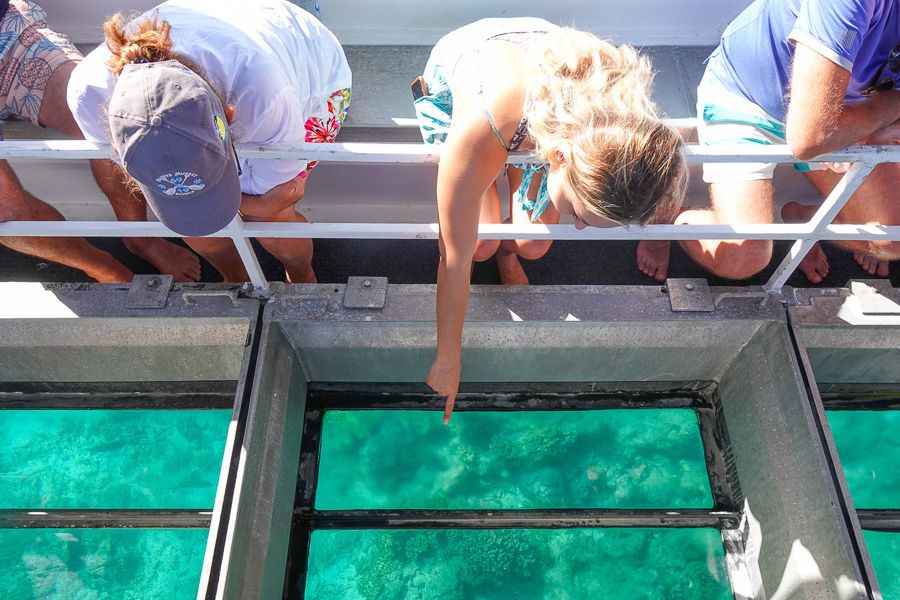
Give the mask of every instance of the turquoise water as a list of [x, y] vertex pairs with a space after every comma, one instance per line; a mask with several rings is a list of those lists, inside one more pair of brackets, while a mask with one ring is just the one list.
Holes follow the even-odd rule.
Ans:
[[900, 533], [891, 533], [868, 531], [863, 531], [864, 535], [884, 600], [900, 600]]
[[558, 600], [580, 599], [631, 600], [650, 598], [664, 600], [701, 600], [732, 599], [725, 568], [723, 547], [718, 531], [707, 529], [572, 529], [566, 530], [324, 531], [312, 532], [305, 598], [328, 600], [502, 600], [525, 599]]
[[1, 410], [0, 419], [0, 508], [38, 508], [71, 509], [104, 508], [115, 509], [212, 508], [231, 411], [173, 410]]
[[689, 409], [635, 409], [551, 412], [457, 412], [448, 426], [444, 426], [437, 411], [329, 411], [324, 415], [316, 505], [318, 510], [370, 509], [482, 509], [607, 508], [707, 508], [713, 505], [696, 415]]
[[0, 530], [0, 596], [13, 600], [185, 600], [195, 598], [198, 586], [208, 530], [101, 530], [79, 529], [56, 530], [38, 529]]
[[900, 411], [841, 411], [827, 411], [827, 416], [855, 507], [859, 509], [900, 509], [900, 415]]

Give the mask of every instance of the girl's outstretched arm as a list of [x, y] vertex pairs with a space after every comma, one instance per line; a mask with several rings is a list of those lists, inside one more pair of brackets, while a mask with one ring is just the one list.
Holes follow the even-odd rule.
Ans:
[[499, 144], [481, 110], [461, 110], [457, 107], [439, 165], [437, 189], [438, 212], [440, 228], [440, 260], [437, 279], [437, 354], [426, 381], [437, 393], [446, 397], [444, 423], [449, 422], [460, 380], [462, 330], [467, 307], [473, 254], [475, 249], [482, 197], [503, 168], [507, 155], [503, 147]]

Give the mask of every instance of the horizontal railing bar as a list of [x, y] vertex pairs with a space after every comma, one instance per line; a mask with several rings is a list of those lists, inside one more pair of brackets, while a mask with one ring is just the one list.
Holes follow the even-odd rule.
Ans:
[[136, 510], [132, 509], [110, 510], [101, 509], [67, 510], [37, 509], [13, 510], [5, 509], [0, 511], [0, 528], [209, 528], [212, 512], [196, 510]]
[[[440, 155], [440, 146], [422, 144], [338, 142], [329, 144], [302, 143], [261, 146], [243, 143], [236, 148], [241, 158], [256, 158], [327, 161], [336, 162], [398, 164], [437, 163]], [[0, 158], [79, 159], [113, 158], [111, 147], [80, 140], [15, 140], [0, 142]], [[789, 147], [785, 145], [753, 145], [727, 144], [711, 146], [689, 144], [684, 147], [688, 163], [778, 162], [783, 163], [795, 162]], [[884, 145], [880, 146], [854, 146], [818, 157], [813, 162], [864, 162], [873, 164], [883, 162], [900, 162], [900, 145]], [[541, 162], [529, 153], [516, 152], [509, 155], [507, 164]]]
[[661, 527], [684, 528], [709, 527], [721, 529], [732, 529], [739, 526], [740, 516], [737, 512], [695, 509], [675, 510], [572, 509], [548, 510], [473, 511], [459, 510], [440, 511], [434, 510], [371, 511], [307, 511], [295, 509], [295, 519], [309, 521], [313, 529], [486, 529], [636, 527]]
[[[828, 226], [821, 234], [814, 233], [810, 224], [693, 225], [656, 225], [577, 229], [570, 225], [539, 225], [483, 224], [479, 226], [479, 239], [601, 240], [637, 240], [644, 239], [667, 240], [739, 239], [786, 240], [807, 239], [836, 240], [900, 240], [900, 226], [858, 225], [841, 224]], [[240, 230], [224, 229], [207, 237], [258, 238], [388, 239], [437, 239], [439, 228], [437, 223], [256, 223], [245, 223]], [[0, 236], [65, 237], [181, 237], [158, 222], [78, 221], [11, 221], [0, 224]]]

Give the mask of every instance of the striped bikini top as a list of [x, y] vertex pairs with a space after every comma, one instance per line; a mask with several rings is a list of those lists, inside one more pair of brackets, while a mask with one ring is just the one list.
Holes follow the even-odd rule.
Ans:
[[[513, 164], [524, 172], [522, 180], [514, 194], [514, 201], [518, 202], [524, 211], [531, 211], [531, 222], [537, 221], [550, 203], [550, 197], [547, 188], [547, 177], [549, 170], [547, 165]], [[502, 146], [508, 152], [517, 151], [528, 136], [528, 125], [527, 118], [524, 114], [509, 143], [505, 142], [496, 125], [487, 104], [487, 99], [484, 93], [482, 79], [479, 72], [478, 77], [479, 85], [477, 94], [482, 97], [483, 110], [493, 132]], [[526, 47], [547, 33], [546, 31], [534, 31], [532, 32], [512, 32], [502, 33], [491, 37], [487, 40], [502, 40]], [[528, 193], [535, 175], [541, 174], [541, 184], [534, 200], [528, 199]], [[476, 50], [477, 55], [480, 49], [480, 45]], [[477, 56], [475, 64], [479, 64]]]

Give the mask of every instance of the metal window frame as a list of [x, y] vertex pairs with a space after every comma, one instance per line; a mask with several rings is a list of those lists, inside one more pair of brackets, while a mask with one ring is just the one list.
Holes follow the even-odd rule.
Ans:
[[[0, 382], [0, 410], [73, 410], [232, 410], [238, 381], [197, 381], [189, 382]], [[43, 528], [80, 528], [103, 529], [122, 528], [209, 529], [213, 507], [205, 509], [51, 509], [36, 507], [16, 509], [0, 509], [0, 529]]]
[[[896, 391], [873, 390], [868, 386], [861, 386], [845, 385], [841, 391], [824, 394], [820, 393], [823, 406], [826, 411], [900, 411], [900, 394]], [[863, 529], [884, 532], [900, 533], [900, 507], [892, 509], [876, 509], [856, 508], [856, 514]]]
[[[900, 162], [900, 146], [854, 146], [816, 158], [814, 162], [846, 162], [854, 163], [809, 222], [794, 225], [656, 225], [577, 230], [572, 225], [479, 225], [479, 239], [665, 240], [730, 239], [796, 240], [794, 244], [765, 286], [767, 292], [777, 294], [815, 243], [824, 240], [883, 240], [900, 241], [900, 226], [854, 225], [832, 225], [832, 221], [866, 177], [879, 163]], [[226, 228], [208, 237], [227, 237], [233, 240], [255, 288], [261, 292], [269, 286], [249, 241], [253, 237], [383, 239], [437, 239], [438, 224], [292, 223], [244, 223], [238, 215]], [[313, 144], [301, 143], [264, 146], [242, 144], [237, 151], [245, 158], [286, 159], [392, 164], [433, 164], [439, 161], [440, 147], [417, 144], [353, 143]], [[0, 224], [0, 236], [180, 237], [160, 223], [91, 221], [77, 222], [12, 221]], [[47, 140], [43, 141], [0, 141], [0, 159], [19, 158], [86, 159], [114, 158], [111, 148], [84, 141]], [[795, 162], [788, 145], [759, 146], [732, 144], [717, 146], [702, 146], [691, 144], [684, 151], [688, 163]], [[538, 159], [526, 153], [510, 153], [506, 163], [537, 163]]]
[[582, 383], [567, 389], [559, 384], [532, 384], [530, 391], [524, 392], [499, 384], [483, 386], [484, 394], [474, 391], [478, 386], [470, 385], [456, 398], [455, 411], [525, 412], [668, 408], [692, 409], [696, 414], [713, 503], [710, 509], [608, 509], [434, 510], [428, 509], [319, 511], [314, 508], [317, 481], [323, 417], [328, 410], [429, 410], [439, 414], [443, 409], [443, 399], [433, 394], [411, 390], [422, 386], [414, 384], [310, 384], [307, 394], [291, 540], [286, 563], [284, 597], [288, 599], [304, 598], [311, 535], [314, 530], [355, 529], [533, 529], [556, 528], [712, 528], [720, 530], [731, 577], [743, 561], [740, 506], [743, 501], [733, 462], [719, 397], [714, 384], [707, 382], [674, 382], [669, 386], [656, 384], [656, 389], [613, 393], [602, 390], [606, 384]]

